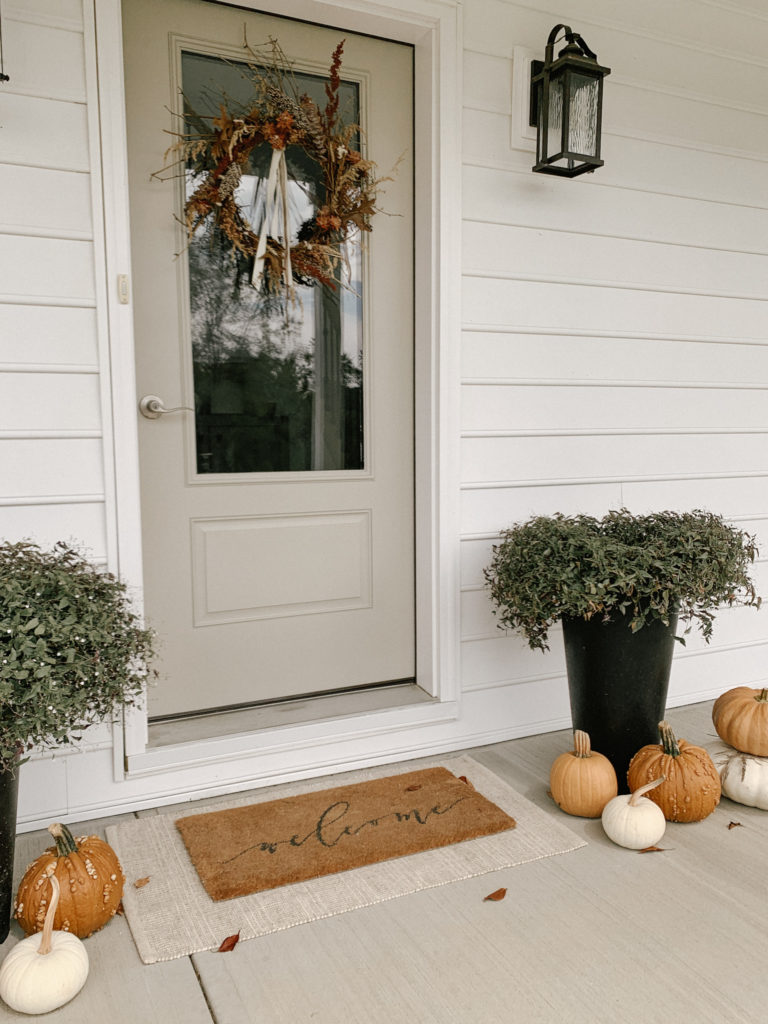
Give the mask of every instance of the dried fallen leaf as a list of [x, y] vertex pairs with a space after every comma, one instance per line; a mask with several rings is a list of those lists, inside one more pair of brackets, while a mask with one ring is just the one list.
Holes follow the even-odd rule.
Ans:
[[736, 827], [743, 827], [742, 823], [740, 822], [730, 821], [728, 825], [728, 829], [730, 830]]
[[240, 936], [240, 932], [229, 936], [221, 943], [218, 952], [227, 952], [232, 950], [238, 943]]
[[143, 887], [149, 883], [151, 876], [147, 876], [137, 880], [133, 883], [135, 888], [139, 889]]
[[656, 846], [650, 846], [639, 850], [640, 853], [659, 852], [665, 852], [665, 848], [663, 848]]
[[501, 888], [484, 897], [484, 901], [492, 901], [497, 902], [502, 900], [506, 897], [507, 889], [505, 888]]
[[411, 792], [420, 790], [423, 786], [420, 784], [416, 784], [406, 787], [405, 791], [407, 792]]

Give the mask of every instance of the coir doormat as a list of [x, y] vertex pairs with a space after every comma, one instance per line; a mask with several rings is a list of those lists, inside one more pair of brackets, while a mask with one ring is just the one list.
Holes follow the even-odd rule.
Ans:
[[175, 822], [205, 890], [213, 900], [226, 900], [443, 846], [515, 828], [514, 819], [473, 788], [466, 776], [459, 778], [442, 766], [350, 784], [310, 793], [180, 818]]
[[[475, 789], [517, 822], [516, 828], [278, 887], [235, 899], [215, 901], [206, 892], [188, 854], [176, 823], [179, 818], [189, 817], [194, 805], [178, 806], [174, 812], [140, 812], [140, 816], [108, 826], [105, 834], [120, 858], [127, 880], [123, 894], [124, 913], [143, 963], [150, 964], [218, 948], [226, 937], [237, 933], [243, 941], [348, 912], [414, 893], [573, 851], [586, 844], [557, 817], [528, 800], [487, 767], [467, 756], [424, 759], [415, 764], [361, 769], [336, 778], [345, 785], [414, 771], [425, 767], [443, 767], [456, 777], [466, 776]], [[203, 804], [206, 811], [225, 810], [329, 789], [328, 778], [284, 783], [263, 791]], [[504, 877], [488, 884], [494, 888], [508, 883]], [[337, 836], [345, 825], [339, 819]]]

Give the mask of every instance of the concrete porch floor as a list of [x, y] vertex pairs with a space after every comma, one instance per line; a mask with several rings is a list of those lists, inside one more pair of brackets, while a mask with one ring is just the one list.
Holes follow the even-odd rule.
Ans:
[[[230, 954], [206, 953], [147, 967], [138, 958], [126, 920], [120, 916], [86, 941], [92, 968], [85, 988], [70, 1004], [44, 1017], [53, 1024], [108, 1021], [112, 1024], [284, 1024], [392, 1024], [646, 1024], [662, 1020], [667, 1024], [762, 1024], [768, 1020], [768, 979], [762, 965], [768, 934], [768, 892], [765, 875], [768, 852], [768, 813], [724, 800], [712, 815], [702, 823], [667, 826], [662, 853], [642, 854], [617, 848], [605, 838], [599, 822], [564, 816], [547, 796], [549, 765], [570, 743], [570, 732], [559, 732], [501, 743], [467, 751], [533, 802], [559, 817], [589, 845], [574, 852], [433, 889], [239, 944]], [[703, 745], [715, 739], [708, 703], [670, 710], [668, 716], [678, 736]], [[16, 875], [50, 843], [46, 831], [17, 838]], [[103, 834], [103, 828], [120, 817], [71, 826], [74, 832]], [[504, 885], [508, 891], [502, 903], [484, 902], [485, 895]], [[22, 936], [15, 923], [0, 957]], [[0, 1020], [30, 1020], [1, 1007]]]

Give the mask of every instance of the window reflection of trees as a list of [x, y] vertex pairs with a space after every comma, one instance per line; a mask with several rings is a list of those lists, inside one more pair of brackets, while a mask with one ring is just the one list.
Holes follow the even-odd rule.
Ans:
[[[311, 322], [317, 288], [299, 287], [301, 304], [286, 316], [282, 302], [260, 295], [250, 284], [252, 261], [239, 256], [233, 259], [228, 241], [210, 226], [196, 234], [189, 247], [191, 325], [194, 372], [198, 473], [303, 471], [316, 468], [313, 447], [315, 384], [315, 339], [307, 336], [306, 320]], [[362, 469], [362, 361], [341, 353], [341, 376], [343, 449], [341, 464], [322, 468]]]

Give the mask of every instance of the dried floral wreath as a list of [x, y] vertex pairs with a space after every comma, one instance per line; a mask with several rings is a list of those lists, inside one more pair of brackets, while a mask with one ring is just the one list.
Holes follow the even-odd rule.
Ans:
[[[252, 283], [273, 293], [285, 292], [293, 300], [294, 282], [337, 286], [345, 259], [343, 247], [358, 232], [370, 232], [380, 185], [390, 178], [377, 178], [375, 163], [364, 158], [355, 144], [361, 132], [358, 124], [344, 124], [339, 111], [340, 73], [344, 40], [333, 51], [328, 78], [324, 85], [326, 101], [323, 109], [295, 88], [289, 63], [276, 40], [269, 40], [270, 58], [264, 63], [246, 43], [251, 60], [247, 69], [256, 93], [248, 109], [233, 115], [222, 102], [218, 116], [208, 120], [187, 114], [185, 131], [168, 151], [191, 171], [194, 178], [202, 179], [186, 201], [183, 220], [189, 239], [210, 218], [231, 243], [233, 257], [239, 253], [254, 258]], [[315, 197], [315, 215], [300, 227], [296, 244], [290, 244], [288, 227], [285, 149], [290, 145], [299, 145], [320, 168], [321, 195]], [[261, 226], [250, 225], [234, 195], [254, 149], [265, 142], [273, 149]]]

